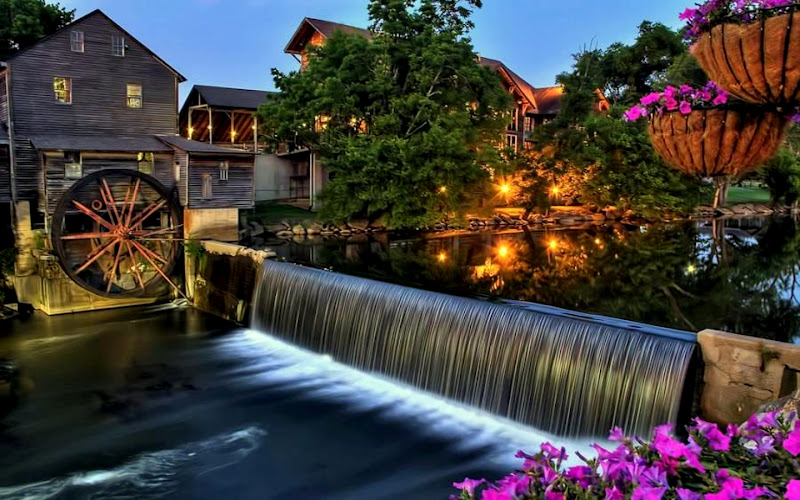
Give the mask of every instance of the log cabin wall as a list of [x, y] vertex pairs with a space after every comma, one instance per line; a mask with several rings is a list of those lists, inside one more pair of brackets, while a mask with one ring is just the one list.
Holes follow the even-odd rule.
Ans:
[[[254, 207], [254, 172], [253, 157], [239, 158], [231, 158], [213, 157], [191, 154], [189, 155], [188, 202], [188, 208], [229, 208], [248, 209]], [[228, 180], [220, 180], [220, 162], [225, 160], [229, 161]], [[206, 200], [203, 195], [203, 186], [205, 175], [210, 179], [211, 187], [211, 196]]]
[[12, 201], [12, 196], [10, 182], [10, 169], [9, 146], [5, 144], [0, 144], [0, 203], [3, 203]]

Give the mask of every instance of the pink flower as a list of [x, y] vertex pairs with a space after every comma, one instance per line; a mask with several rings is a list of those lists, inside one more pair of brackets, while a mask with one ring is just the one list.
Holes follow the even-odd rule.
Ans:
[[605, 491], [605, 500], [624, 500], [625, 496], [615, 485], [613, 488], [607, 488]]
[[616, 442], [623, 442], [627, 439], [621, 427], [617, 426], [610, 430], [609, 441]]
[[720, 93], [715, 98], [714, 97], [713, 104], [718, 106], [721, 105], [726, 104], [728, 100], [728, 96], [727, 93]]
[[476, 488], [482, 484], [483, 484], [487, 481], [484, 479], [476, 480], [472, 479], [466, 478], [461, 482], [456, 482], [452, 483], [453, 487], [459, 490], [464, 491], [468, 493], [468, 495], [473, 496]]
[[701, 500], [701, 495], [690, 490], [681, 488], [677, 488], [676, 491], [679, 500]]
[[800, 480], [792, 479], [787, 484], [787, 490], [785, 496], [786, 500], [800, 500]]
[[691, 104], [687, 101], [682, 101], [679, 106], [679, 110], [681, 114], [686, 115], [691, 114], [692, 110]]
[[514, 500], [514, 495], [510, 492], [493, 489], [488, 489], [483, 491], [481, 498], [481, 500]]
[[684, 84], [679, 87], [680, 91], [683, 95], [688, 95], [692, 93], [694, 88], [689, 85]]
[[575, 466], [568, 469], [565, 475], [568, 480], [578, 485], [584, 489], [588, 487], [590, 483], [590, 479], [593, 473], [593, 471], [590, 467], [586, 466]]
[[626, 112], [625, 113], [625, 121], [635, 121], [644, 116], [647, 116], [648, 113], [646, 109], [640, 106], [636, 105]]
[[545, 491], [545, 500], [565, 500], [564, 494], [560, 492], [549, 491]]
[[798, 427], [788, 435], [788, 437], [784, 440], [783, 445], [784, 449], [789, 452], [793, 456], [797, 456], [800, 452], [800, 427]]
[[679, 15], [679, 19], [682, 20], [690, 20], [694, 18], [698, 12], [698, 10], [697, 9], [687, 8], [680, 14]]
[[640, 103], [644, 106], [648, 106], [657, 103], [661, 98], [661, 94], [657, 92], [653, 92], [641, 98]]
[[664, 487], [654, 488], [656, 487], [650, 487], [640, 486], [633, 491], [632, 500], [661, 500], [663, 496], [666, 492], [668, 488]]
[[672, 111], [678, 108], [678, 101], [672, 97], [668, 97], [666, 100], [665, 106], [668, 111]]

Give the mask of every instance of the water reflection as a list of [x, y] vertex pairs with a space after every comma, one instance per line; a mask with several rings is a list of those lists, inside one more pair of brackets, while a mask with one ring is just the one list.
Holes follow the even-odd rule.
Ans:
[[283, 258], [349, 273], [453, 294], [523, 300], [686, 330], [714, 328], [784, 341], [800, 341], [800, 288], [797, 277], [800, 266], [800, 227], [790, 218], [729, 220], [724, 223], [696, 223], [663, 224], [641, 227], [618, 224], [559, 231], [536, 230], [423, 235], [361, 235], [346, 241], [317, 239], [269, 244]]

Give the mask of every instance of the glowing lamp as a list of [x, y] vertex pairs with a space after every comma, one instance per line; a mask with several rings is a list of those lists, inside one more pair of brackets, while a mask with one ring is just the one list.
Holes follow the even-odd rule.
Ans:
[[595, 238], [594, 243], [597, 245], [601, 245], [602, 241], [598, 238]]
[[500, 186], [500, 192], [504, 194], [508, 194], [510, 192], [511, 188], [511, 187], [509, 184], [505, 183], [501, 185]]
[[441, 186], [438, 190], [439, 192], [443, 194], [446, 193], [447, 189], [446, 186]]
[[446, 252], [442, 251], [440, 251], [437, 256], [437, 260], [442, 263], [446, 261], [448, 257]]
[[509, 257], [508, 256], [510, 252], [509, 249], [506, 245], [500, 245], [497, 251], [498, 257], [503, 258]]
[[550, 239], [548, 242], [548, 248], [551, 250], [555, 250], [559, 247], [558, 242], [556, 239]]
[[555, 196], [559, 195], [560, 191], [560, 190], [557, 186], [553, 186], [551, 189], [551, 194], [553, 194]]

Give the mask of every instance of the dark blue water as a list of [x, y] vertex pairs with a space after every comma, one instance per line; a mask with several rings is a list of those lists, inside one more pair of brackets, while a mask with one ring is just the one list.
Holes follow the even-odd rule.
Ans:
[[497, 476], [516, 464], [512, 454], [517, 448], [535, 449], [544, 437], [534, 431], [424, 394], [376, 376], [364, 374], [287, 345], [263, 333], [240, 329], [201, 313], [169, 306], [108, 311], [48, 318], [40, 314], [4, 329], [0, 338], [0, 358], [19, 367], [20, 376], [15, 384], [16, 397], [9, 397], [8, 386], [0, 385], [0, 499], [88, 498], [333, 499], [447, 498], [452, 481], [468, 476]]

